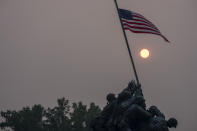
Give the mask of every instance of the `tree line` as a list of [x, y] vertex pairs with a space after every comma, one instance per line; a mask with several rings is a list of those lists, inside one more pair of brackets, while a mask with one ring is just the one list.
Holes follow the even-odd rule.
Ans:
[[0, 128], [5, 130], [9, 130], [10, 129], [14, 131], [91, 131], [91, 130], [89, 126], [92, 119], [93, 120], [101, 111], [100, 107], [91, 102], [89, 106], [85, 105], [81, 102], [75, 103], [75, 102], [70, 104], [69, 101], [64, 98], [61, 98], [57, 100], [57, 106], [50, 108], [45, 109], [42, 105], [34, 105], [31, 107], [24, 107], [20, 110], [19, 111], [13, 110], [1, 111], [0, 114]]

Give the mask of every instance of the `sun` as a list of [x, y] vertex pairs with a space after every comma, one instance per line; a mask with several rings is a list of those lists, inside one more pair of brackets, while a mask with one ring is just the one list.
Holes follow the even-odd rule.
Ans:
[[149, 57], [150, 54], [148, 49], [141, 49], [140, 54], [141, 57], [145, 59]]

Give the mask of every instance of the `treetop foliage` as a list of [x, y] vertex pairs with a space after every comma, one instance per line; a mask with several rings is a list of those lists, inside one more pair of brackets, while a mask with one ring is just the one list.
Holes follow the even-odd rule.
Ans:
[[89, 126], [90, 123], [101, 111], [100, 107], [92, 103], [89, 106], [89, 108], [81, 102], [75, 103], [70, 104], [69, 101], [64, 98], [61, 98], [57, 100], [57, 106], [50, 108], [45, 109], [42, 105], [34, 105], [31, 107], [25, 107], [18, 111], [12, 110], [2, 111], [0, 112], [0, 116], [2, 120], [2, 122], [0, 122], [0, 128], [3, 129], [9, 130], [10, 129], [14, 131], [91, 131], [90, 127]]

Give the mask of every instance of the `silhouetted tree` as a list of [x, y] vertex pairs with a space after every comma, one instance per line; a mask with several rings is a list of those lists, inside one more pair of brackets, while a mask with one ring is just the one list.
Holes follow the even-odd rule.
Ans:
[[90, 127], [90, 123], [93, 119], [99, 115], [101, 111], [100, 107], [95, 105], [95, 103], [91, 103], [89, 109], [87, 111], [86, 121], [85, 119], [87, 127], [87, 131], [91, 131]]
[[90, 131], [91, 129], [89, 127], [90, 121], [94, 119], [101, 111], [101, 109], [93, 103], [91, 103], [89, 108], [88, 110], [87, 106], [82, 104], [82, 102], [77, 102], [79, 103], [73, 103], [72, 108], [73, 108], [73, 112], [71, 113], [70, 114], [71, 119], [70, 117], [72, 127], [72, 131]]
[[64, 98], [62, 98], [57, 100], [57, 104], [58, 105], [53, 108], [43, 109], [45, 108], [40, 105], [35, 105], [31, 108], [29, 107], [25, 107], [21, 110], [17, 111], [12, 110], [14, 111], [9, 110], [5, 111], [1, 111], [0, 114], [2, 121], [1, 123], [0, 121], [0, 128], [3, 129], [10, 128], [14, 131], [91, 131], [90, 127], [89, 129], [89, 124], [91, 120], [97, 116], [101, 111], [101, 109], [93, 103], [90, 104], [89, 108], [87, 108], [87, 106], [82, 104], [82, 102], [74, 103], [73, 102], [71, 107], [69, 104], [69, 101]]
[[5, 112], [1, 111], [1, 115], [5, 121], [0, 123], [0, 127], [3, 129], [7, 127], [8, 127], [15, 131], [44, 131], [42, 117], [43, 119], [44, 109], [41, 105], [34, 105], [32, 108], [26, 107], [22, 109], [23, 110], [16, 112], [18, 111], [11, 111], [9, 110]]
[[72, 126], [72, 131], [85, 131], [86, 127], [86, 122], [85, 124], [87, 113], [87, 106], [82, 104], [82, 102], [77, 102], [79, 103], [73, 103], [72, 105], [73, 111], [74, 112], [70, 113], [70, 117], [72, 118], [70, 118]]
[[70, 109], [69, 102], [68, 100], [65, 100], [65, 98], [62, 98], [57, 100], [58, 106], [55, 107], [51, 109], [52, 108], [48, 108], [45, 112], [45, 117], [46, 119], [44, 123], [45, 123], [45, 127], [47, 130], [48, 131], [67, 131], [71, 130], [71, 126], [70, 121], [68, 116], [69, 114]]

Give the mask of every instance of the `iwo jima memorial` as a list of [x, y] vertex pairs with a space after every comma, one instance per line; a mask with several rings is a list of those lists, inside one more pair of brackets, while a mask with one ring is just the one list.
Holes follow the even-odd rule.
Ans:
[[166, 37], [163, 36], [159, 30], [155, 25], [140, 14], [127, 10], [119, 8], [116, 0], [114, 0], [115, 5], [117, 10], [120, 22], [128, 51], [136, 80], [136, 83], [133, 79], [125, 89], [116, 96], [115, 94], [109, 93], [106, 98], [107, 100], [107, 105], [103, 109], [101, 113], [95, 119], [91, 121], [90, 125], [93, 131], [169, 131], [169, 128], [176, 128], [178, 123], [175, 118], [170, 118], [166, 119], [164, 114], [155, 106], [151, 106], [147, 109], [146, 105], [142, 90], [141, 88], [132, 56], [127, 38], [125, 30], [128, 30], [134, 33], [144, 33], [155, 34], [160, 36], [167, 42], [169, 42]]
[[141, 86], [136, 84], [135, 81], [131, 81], [125, 89], [116, 96], [115, 94], [111, 93], [108, 94], [106, 98], [107, 100], [107, 104], [103, 109], [99, 116], [96, 117], [91, 123], [91, 128], [95, 131], [168, 131], [170, 127], [171, 128], [176, 128], [178, 123], [176, 119], [174, 118], [170, 118], [166, 121], [165, 115], [155, 106], [150, 106], [148, 109], [146, 106], [144, 97], [142, 91]]

